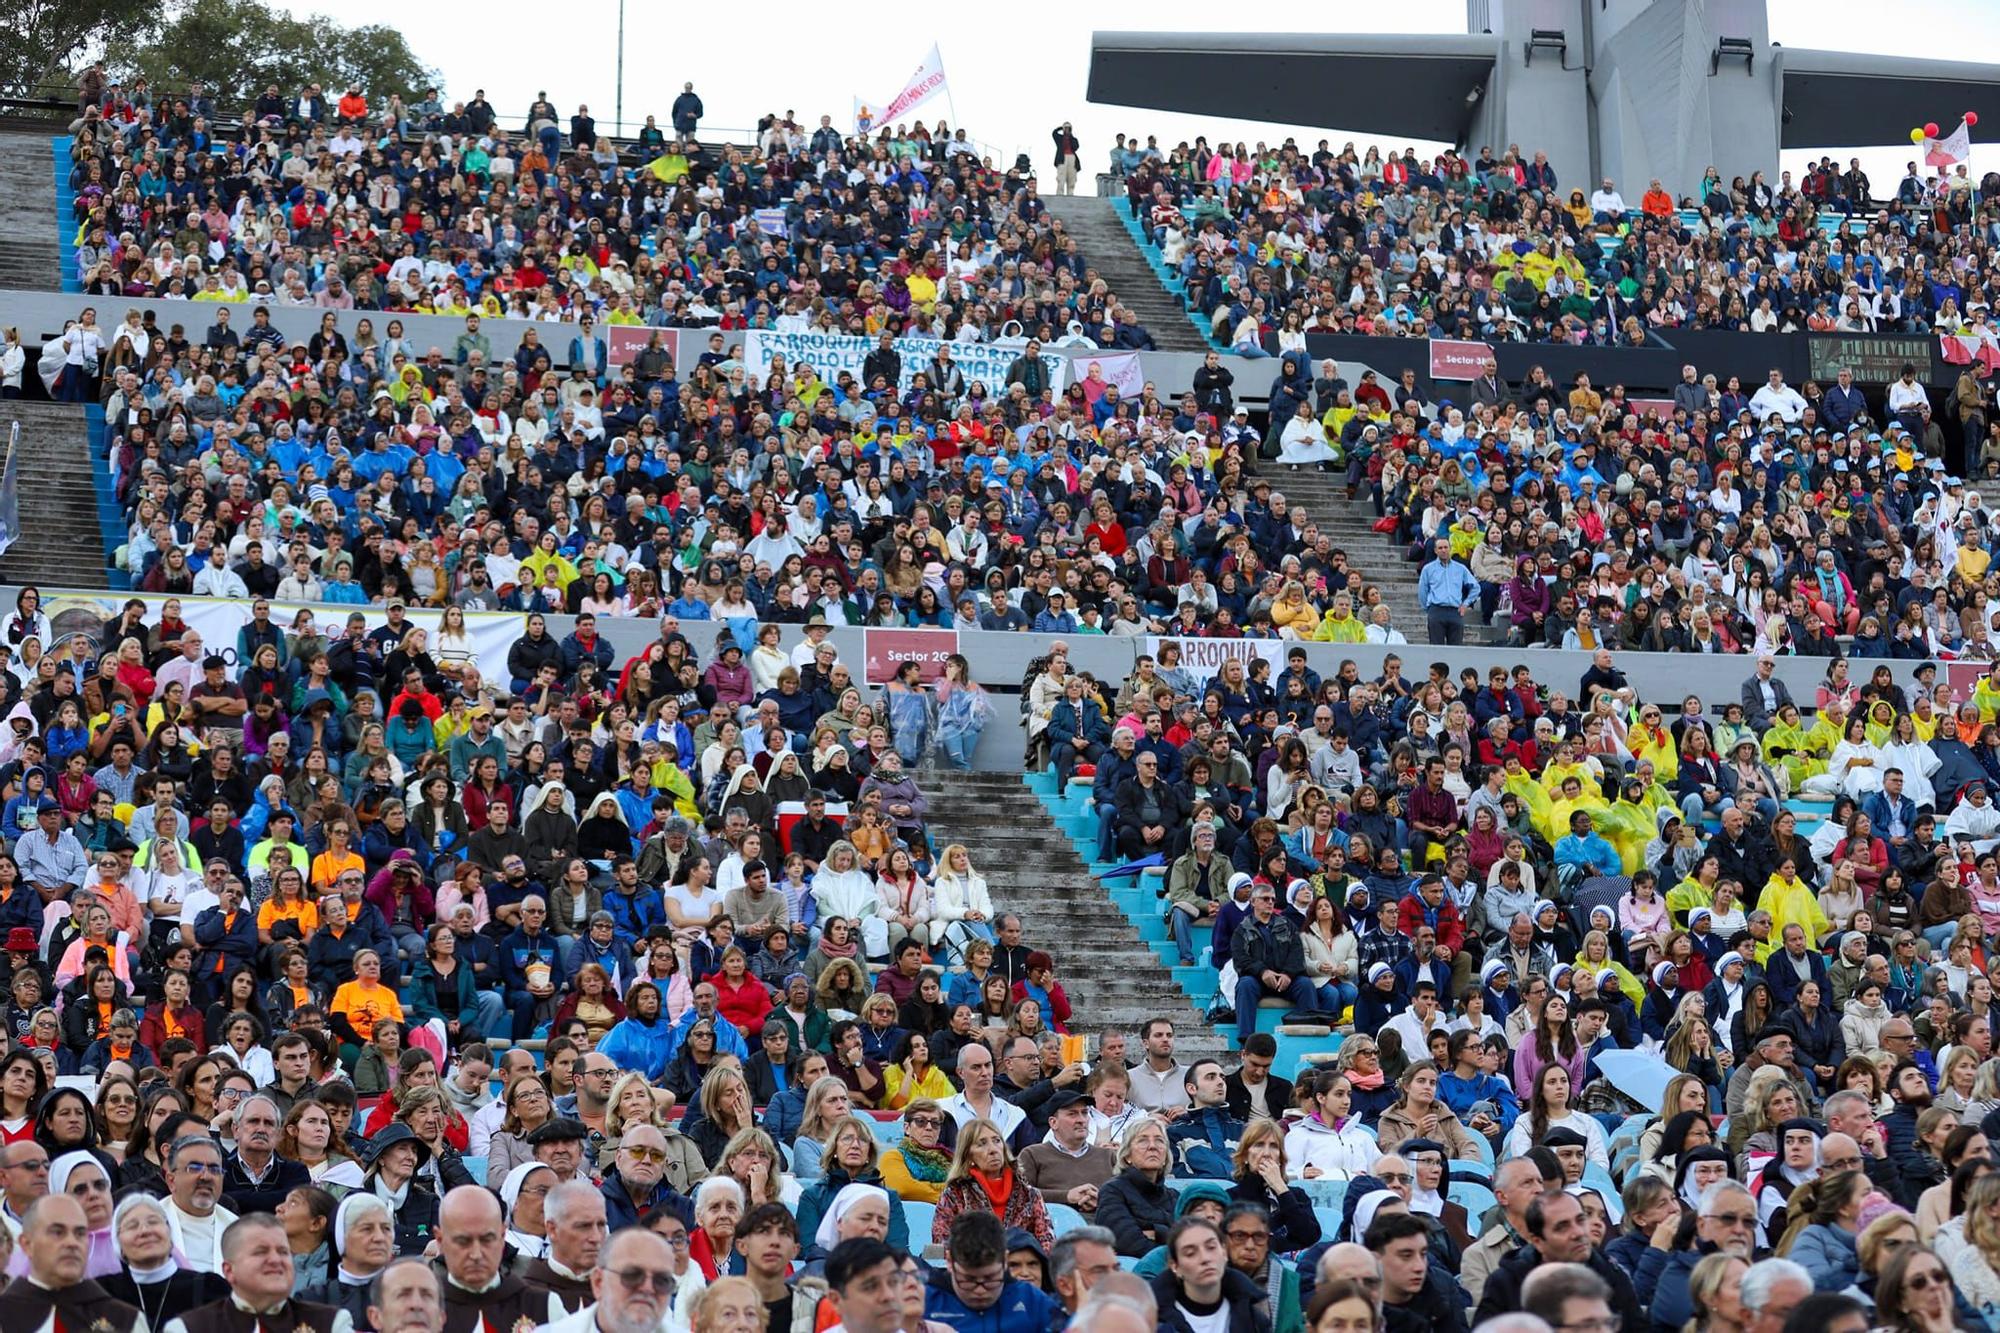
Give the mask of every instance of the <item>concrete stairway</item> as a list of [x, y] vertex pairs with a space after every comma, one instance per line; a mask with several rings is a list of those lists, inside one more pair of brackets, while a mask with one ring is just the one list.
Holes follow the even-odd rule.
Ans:
[[1023, 918], [1025, 943], [1050, 952], [1073, 1009], [1072, 1030], [1094, 1034], [1116, 1029], [1130, 1034], [1133, 1052], [1142, 1022], [1163, 1016], [1175, 1023], [1177, 1058], [1223, 1054], [1228, 1044], [1220, 1033], [1203, 1022], [1156, 952], [1142, 940], [1017, 773], [937, 773], [922, 778], [930, 803], [930, 828], [940, 847], [959, 841], [967, 847], [975, 867], [986, 878], [996, 910], [1016, 912]]
[[[1372, 529], [1377, 515], [1364, 494], [1351, 501], [1346, 498], [1344, 473], [1330, 473], [1308, 468], [1294, 470], [1274, 461], [1257, 460], [1251, 469], [1255, 475], [1269, 479], [1275, 492], [1282, 493], [1293, 508], [1303, 506], [1310, 519], [1348, 555], [1350, 566], [1362, 572], [1365, 582], [1380, 587], [1392, 613], [1394, 626], [1414, 645], [1426, 642], [1427, 625], [1415, 595], [1420, 565], [1403, 560], [1404, 547]], [[1466, 621], [1467, 644], [1502, 643], [1506, 632], [1477, 625], [1477, 610]], [[1357, 605], [1356, 614], [1366, 616], [1363, 608]]]
[[107, 588], [107, 565], [85, 411], [79, 406], [20, 400], [0, 402], [0, 452], [14, 420], [23, 426], [18, 461], [21, 534], [0, 560], [0, 583], [35, 583], [42, 587]]
[[[1050, 211], [1074, 237], [1088, 265], [1103, 277], [1120, 302], [1135, 313], [1162, 351], [1197, 352], [1209, 351], [1209, 343], [1188, 317], [1182, 302], [1163, 287], [1153, 268], [1114, 213], [1114, 200], [1084, 195], [1068, 196], [1044, 195]], [[1085, 331], [1094, 338], [1097, 330]]]
[[60, 291], [60, 257], [56, 193], [51, 142], [47, 134], [0, 133], [0, 289]]

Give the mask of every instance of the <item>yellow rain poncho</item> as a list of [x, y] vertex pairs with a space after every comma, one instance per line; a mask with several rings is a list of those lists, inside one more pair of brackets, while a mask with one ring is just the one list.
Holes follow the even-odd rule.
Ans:
[[1757, 900], [1757, 907], [1772, 914], [1771, 940], [1782, 942], [1785, 926], [1798, 923], [1805, 930], [1808, 946], [1816, 948], [1833, 927], [1817, 900], [1817, 893], [1809, 882], [1799, 878], [1786, 881], [1774, 874]]
[[1671, 785], [1677, 780], [1679, 760], [1678, 747], [1672, 732], [1664, 727], [1652, 728], [1639, 723], [1628, 730], [1626, 742], [1635, 763], [1649, 759], [1653, 764], [1657, 781]]
[[1696, 907], [1712, 907], [1714, 899], [1712, 889], [1691, 876], [1682, 881], [1668, 892], [1665, 899], [1670, 917], [1677, 924], [1684, 924], [1687, 918]]
[[1595, 828], [1618, 850], [1625, 875], [1631, 875], [1643, 866], [1645, 848], [1656, 835], [1655, 816], [1647, 806], [1621, 799], [1601, 810], [1593, 809]]
[[1525, 770], [1509, 773], [1503, 783], [1503, 792], [1513, 792], [1519, 798], [1535, 829], [1552, 844], [1558, 837], [1551, 817], [1553, 803], [1547, 789]]

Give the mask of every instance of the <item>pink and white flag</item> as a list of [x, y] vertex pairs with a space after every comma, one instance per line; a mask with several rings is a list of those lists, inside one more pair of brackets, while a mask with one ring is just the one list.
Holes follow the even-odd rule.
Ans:
[[929, 99], [946, 91], [946, 79], [938, 46], [934, 43], [925, 59], [874, 120], [877, 124], [892, 123]]

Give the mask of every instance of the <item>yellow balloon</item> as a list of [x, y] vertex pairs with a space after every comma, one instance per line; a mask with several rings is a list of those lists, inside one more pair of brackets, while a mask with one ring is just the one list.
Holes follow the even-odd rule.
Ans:
[[1910, 132], [1910, 139], [1912, 143], [1921, 143], [1925, 137], [1923, 129], [1919, 128], [1913, 128]]

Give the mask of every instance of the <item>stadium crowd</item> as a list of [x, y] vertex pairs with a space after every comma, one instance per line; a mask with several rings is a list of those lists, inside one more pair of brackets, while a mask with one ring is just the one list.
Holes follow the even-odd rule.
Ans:
[[1171, 152], [1121, 136], [1110, 157], [1133, 216], [1188, 285], [1188, 299], [1219, 340], [1257, 356], [1273, 334], [1288, 349], [1310, 332], [1637, 346], [1653, 331], [1704, 329], [1752, 332], [1951, 332], [1993, 338], [1993, 276], [1964, 258], [1994, 224], [2000, 174], [1973, 180], [1964, 164], [1926, 178], [1913, 160], [1891, 193], [1880, 197], [1856, 159], [1844, 170], [1825, 157], [1795, 182], [1788, 171], [1773, 185], [1761, 171], [1725, 184], [1714, 170], [1678, 200], [1661, 182], [1561, 182], [1545, 154], [1509, 147], [1426, 157], [1320, 144], [1309, 154], [1298, 145], [1180, 143]]
[[[415, 104], [370, 105], [357, 89], [331, 105], [313, 88], [285, 97], [273, 88], [225, 124], [202, 92], [168, 99], [109, 84], [72, 127], [76, 276], [88, 294], [583, 322], [591, 329], [620, 325], [911, 334], [991, 340], [1010, 324], [1049, 341], [1079, 331], [1108, 345], [1148, 347], [1151, 337], [1119, 304], [1042, 201], [1025, 159], [1003, 169], [940, 120], [845, 136], [825, 115], [810, 129], [786, 115], [765, 117], [753, 145], [705, 145], [695, 137], [699, 99], [665, 131], [652, 118], [623, 155], [583, 106], [563, 125], [545, 94], [508, 125], [482, 95], [446, 109], [432, 90]], [[382, 348], [356, 348], [383, 375], [397, 376], [395, 329], [385, 328]]]
[[[1761, 645], [1736, 698], [1642, 700], [1584, 617], [1594, 662], [1573, 689], [1533, 669], [1317, 674], [1302, 643], [1193, 675], [1170, 638], [1122, 682], [1073, 671], [1059, 641], [1022, 683], [1029, 767], [1089, 782], [1104, 860], [1157, 858], [1170, 937], [1234, 1012], [1236, 1056], [1179, 1060], [1165, 1019], [1075, 1052], [1059, 947], [986, 891], [976, 846], [940, 845], [927, 826], [926, 762], [964, 766], [995, 709], [960, 658], [938, 684], [857, 681], [825, 635], [830, 623], [1396, 642], [1380, 592], [1248, 459], [1263, 448], [1218, 359], [1180, 402], [1038, 383], [1032, 354], [983, 394], [938, 365], [906, 396], [892, 337], [863, 385], [786, 365], [752, 384], [725, 341], [686, 379], [645, 354], [615, 372], [588, 328], [559, 372], [545, 350], [495, 363], [471, 307], [455, 347], [422, 352], [329, 329], [287, 348], [255, 304], [191, 330], [123, 319], [110, 336], [65, 334], [62, 388], [106, 408], [134, 580], [167, 600], [131, 602], [98, 640], [57, 638], [33, 588], [0, 621], [0, 896], [11, 1046], [0, 1060], [0, 1230], [15, 1248], [0, 1310], [74, 1328], [408, 1333], [895, 1330], [1319, 1333], [1425, 1329], [1716, 1330], [2000, 1328], [2000, 1067], [1991, 1048], [2000, 896], [2000, 666], [1962, 703], [1921, 669], [1916, 690], [1834, 654], [1807, 717]], [[1666, 499], [1718, 566], [1716, 525], [1826, 642], [1898, 579], [1922, 591], [1951, 531], [1953, 592], [1979, 636], [1986, 515], [1903, 420], [1820, 442], [1818, 415], [1677, 402], [1675, 431], [1531, 382], [1478, 405], [1480, 432], [1383, 389], [1379, 487], [1396, 536], [1480, 559], [1479, 540], [1537, 542], [1523, 595], [1720, 603], [1735, 567], [1679, 569], [1661, 549]], [[936, 196], [968, 190], [1026, 253], [1036, 196], [946, 155]], [[1268, 997], [1339, 1034], [1333, 1062], [1284, 1071], [1256, 1013]], [[98, 178], [168, 126], [100, 108], [78, 151]], [[1751, 451], [1824, 499], [1714, 502]], [[490, 680], [455, 611], [519, 610], [523, 634]], [[176, 595], [235, 596], [252, 609], [234, 644], [204, 643]], [[337, 639], [271, 621], [271, 597], [359, 605]], [[657, 621], [659, 639], [622, 663], [596, 627], [608, 615]], [[373, 281], [307, 260], [286, 223], [308, 291]], [[878, 265], [908, 247], [884, 178]], [[315, 145], [315, 114], [268, 137]], [[577, 261], [558, 303], [594, 300]], [[436, 636], [408, 622], [411, 607], [445, 608]], [[1635, 1098], [1633, 1064], [1672, 1071]]]

